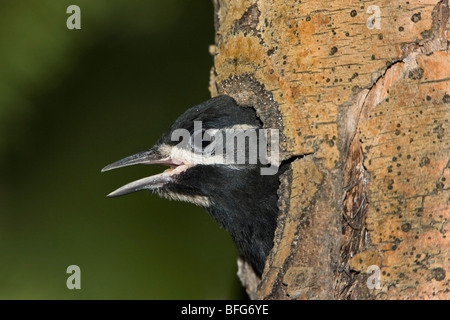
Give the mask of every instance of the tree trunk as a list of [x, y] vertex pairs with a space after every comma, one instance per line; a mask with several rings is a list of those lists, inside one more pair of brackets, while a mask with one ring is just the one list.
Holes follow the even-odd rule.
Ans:
[[450, 206], [450, 58], [448, 50], [449, 1], [425, 0], [365, 2], [353, 0], [334, 1], [290, 0], [214, 0], [215, 10], [216, 43], [210, 50], [214, 57], [214, 67], [211, 73], [210, 88], [212, 95], [225, 94], [232, 96], [241, 104], [254, 106], [266, 128], [280, 128], [282, 159], [291, 161], [291, 168], [281, 179], [279, 207], [280, 214], [274, 247], [267, 261], [264, 273], [260, 280], [245, 262], [239, 261], [239, 275], [251, 298], [258, 299], [449, 299], [450, 243], [447, 234]]

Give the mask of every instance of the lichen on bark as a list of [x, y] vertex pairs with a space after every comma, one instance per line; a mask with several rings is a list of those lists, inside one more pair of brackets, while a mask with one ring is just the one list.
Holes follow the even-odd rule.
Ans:
[[[214, 66], [211, 72], [210, 87], [212, 95], [227, 94], [235, 98], [240, 104], [254, 107], [266, 127], [281, 129], [281, 160], [297, 157], [281, 180], [279, 195], [280, 216], [274, 246], [261, 279], [254, 278], [249, 268], [240, 268], [241, 279], [252, 279], [247, 288], [251, 297], [257, 299], [378, 299], [449, 298], [450, 247], [447, 235], [450, 206], [450, 161], [449, 119], [450, 115], [450, 58], [448, 52], [449, 13], [447, 0], [393, 1], [370, 4], [352, 0], [337, 2], [262, 0], [214, 0], [216, 35], [215, 43], [210, 50], [214, 57]], [[380, 289], [370, 289], [367, 285], [368, 269], [372, 264], [380, 270]], [[379, 19], [380, 29], [373, 28], [373, 19]], [[382, 14], [377, 18], [375, 8]]]

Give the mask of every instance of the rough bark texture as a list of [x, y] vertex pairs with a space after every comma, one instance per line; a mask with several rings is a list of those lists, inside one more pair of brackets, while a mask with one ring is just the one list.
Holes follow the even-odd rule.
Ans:
[[[447, 234], [450, 206], [450, 58], [448, 50], [449, 9], [447, 0], [374, 1], [214, 0], [215, 7], [216, 43], [210, 50], [214, 57], [214, 67], [211, 73], [210, 88], [212, 95], [227, 94], [234, 97], [240, 104], [254, 106], [265, 126], [282, 130], [282, 159], [296, 159], [282, 179], [279, 194], [280, 215], [274, 246], [261, 279], [256, 277], [249, 266], [241, 260], [239, 275], [251, 298], [260, 299], [450, 299], [450, 243]], [[379, 267], [380, 289], [368, 289], [368, 268], [371, 264]], [[371, 5], [378, 6], [380, 14], [378, 19], [375, 9]], [[371, 28], [378, 21], [380, 29]]]

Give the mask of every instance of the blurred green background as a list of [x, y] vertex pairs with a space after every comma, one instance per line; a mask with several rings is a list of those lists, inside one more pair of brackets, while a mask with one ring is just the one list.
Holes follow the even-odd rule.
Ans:
[[[100, 169], [113, 161], [150, 147], [156, 140], [184, 110], [209, 98], [208, 86], [209, 74], [213, 61], [208, 52], [208, 45], [214, 43], [213, 10], [210, 0], [86, 0], [82, 1], [46, 0], [0, 0], [0, 299], [221, 299], [242, 297], [242, 290], [236, 276], [236, 251], [228, 234], [217, 226], [204, 210], [190, 204], [173, 202], [142, 192], [119, 198], [107, 199], [105, 195], [122, 185], [136, 179], [160, 172], [164, 167], [137, 166], [101, 174]], [[73, 263], [81, 268], [81, 290], [68, 290], [66, 286], [66, 268]], [[74, 3], [81, 8], [81, 30], [68, 30], [66, 8]]]

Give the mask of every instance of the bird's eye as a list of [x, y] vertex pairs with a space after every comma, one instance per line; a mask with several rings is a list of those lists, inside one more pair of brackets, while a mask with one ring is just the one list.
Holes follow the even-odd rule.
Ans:
[[202, 140], [202, 147], [203, 149], [210, 145], [211, 143], [211, 141]]
[[206, 129], [201, 131], [195, 132], [194, 133], [191, 137], [190, 145], [194, 152], [203, 153], [205, 148], [209, 146], [212, 142], [208, 133], [205, 134]]

